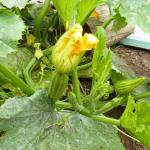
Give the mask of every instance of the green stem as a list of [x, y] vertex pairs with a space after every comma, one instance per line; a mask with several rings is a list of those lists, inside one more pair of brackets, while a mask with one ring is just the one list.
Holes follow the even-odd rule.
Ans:
[[[37, 57], [33, 57], [25, 69], [23, 73], [26, 83], [31, 87], [34, 87], [35, 85], [32, 79], [31, 75], [32, 71], [37, 63], [40, 61], [35, 58]], [[44, 56], [46, 56], [51, 55], [51, 51], [52, 53], [53, 46], [44, 50], [43, 51]]]
[[25, 83], [17, 76], [12, 72], [4, 66], [1, 64], [0, 65], [0, 72], [6, 77], [11, 80], [13, 84], [17, 86], [24, 92], [28, 95], [32, 95], [34, 92], [35, 91], [31, 88]]
[[118, 126], [120, 125], [120, 120], [119, 120], [112, 118], [111, 118], [104, 116], [100, 115], [102, 116], [96, 115], [90, 116], [93, 117], [91, 118], [97, 121], [99, 121], [110, 124]]
[[73, 109], [72, 105], [70, 103], [61, 101], [56, 101], [55, 105], [57, 109], [58, 108], [69, 109]]
[[33, 57], [25, 69], [23, 73], [26, 83], [31, 87], [34, 87], [35, 85], [31, 77], [31, 73], [34, 67], [37, 63], [37, 61], [36, 57]]
[[79, 104], [76, 96], [75, 93], [71, 92], [69, 94], [69, 100], [75, 110], [80, 113], [87, 116], [90, 116], [90, 111], [82, 105]]
[[7, 77], [6, 79], [6, 75], [5, 77], [1, 72], [0, 75], [0, 85], [7, 83], [11, 83], [11, 79], [10, 81]]
[[75, 68], [72, 73], [72, 79], [73, 87], [73, 91], [75, 94], [77, 98], [79, 106], [80, 105], [82, 105], [81, 96], [80, 89], [80, 85], [78, 77], [77, 71]]
[[45, 0], [44, 4], [38, 16], [35, 21], [34, 30], [35, 37], [36, 35], [39, 39], [41, 37], [40, 30], [41, 22], [44, 17], [46, 14], [49, 8], [50, 2], [50, 0]]
[[134, 97], [135, 100], [137, 100], [150, 97], [150, 92], [144, 92], [146, 93], [139, 94], [135, 96]]
[[52, 51], [54, 47], [55, 46], [51, 46], [51, 47], [46, 49], [42, 51], [44, 56], [48, 56], [51, 55]]
[[93, 67], [89, 67], [89, 68], [83, 70], [79, 70], [78, 73], [79, 78], [82, 78], [91, 79], [93, 75], [92, 68]]
[[[119, 120], [112, 118], [107, 117], [102, 115], [94, 115], [90, 116], [89, 111], [88, 113], [86, 109], [86, 111], [80, 110], [80, 113], [88, 117], [90, 117], [94, 120], [99, 121], [110, 124], [119, 126], [120, 124], [120, 120]], [[59, 101], [58, 100], [55, 104], [56, 107], [59, 108], [68, 109], [73, 110], [73, 108], [71, 104], [67, 102]]]
[[102, 26], [105, 30], [106, 29], [110, 23], [114, 20], [114, 16], [112, 16], [102, 24]]
[[78, 72], [79, 70], [83, 70], [88, 68], [92, 66], [92, 62], [89, 62], [89, 63], [82, 65], [78, 66], [77, 68]]
[[120, 105], [124, 103], [126, 99], [121, 97], [117, 98], [115, 98], [112, 100], [108, 102], [97, 110], [96, 113], [96, 114], [100, 114], [105, 113]]

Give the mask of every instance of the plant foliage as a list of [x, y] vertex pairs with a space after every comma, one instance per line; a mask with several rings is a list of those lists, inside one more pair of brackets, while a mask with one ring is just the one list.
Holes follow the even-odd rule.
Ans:
[[25, 26], [22, 20], [14, 13], [8, 10], [4, 9], [3, 9], [1, 10], [0, 11], [0, 49], [1, 47], [0, 54], [1, 54], [0, 57], [6, 57], [7, 54], [12, 52], [16, 51], [17, 46], [18, 42], [18, 40], [22, 38], [22, 32], [24, 31], [25, 27]]
[[19, 0], [21, 1], [15, 0], [10, 0], [12, 1], [8, 0], [0, 0], [1, 3], [5, 6], [9, 8], [16, 7], [18, 7], [20, 9], [24, 8], [26, 5], [28, 1], [29, 0]]
[[150, 134], [150, 125], [149, 127], [150, 120], [148, 116], [150, 115], [150, 103], [146, 101], [136, 102], [135, 101], [133, 97], [129, 96], [129, 98], [127, 106], [124, 113], [123, 114], [121, 118], [121, 125], [129, 132], [133, 134], [134, 136], [135, 137], [145, 144], [149, 149], [150, 147], [150, 140], [149, 142]]
[[143, 31], [148, 32], [150, 33], [150, 29], [149, 28], [150, 24], [149, 20], [150, 14], [150, 9], [149, 11], [150, 5], [150, 1], [148, 0], [144, 0], [140, 1], [140, 0], [139, 1], [135, 0], [129, 1], [131, 0], [111, 0], [111, 4], [112, 8], [117, 8], [117, 6], [122, 17], [125, 17], [128, 23], [135, 25], [137, 24]]
[[[16, 97], [7, 100], [5, 104], [0, 107], [0, 130], [4, 133], [1, 137], [0, 146], [2, 150], [9, 149], [7, 150], [17, 149], [15, 150], [24, 149], [35, 149], [44, 150], [48, 149], [63, 150], [76, 150], [74, 149], [82, 150], [86, 149], [87, 150], [97, 150], [95, 149], [110, 150], [108, 149], [116, 150], [117, 147], [121, 150], [124, 149], [117, 135], [117, 132], [113, 126], [97, 122], [92, 120], [77, 113], [62, 112], [58, 113], [53, 111], [50, 104], [47, 93], [46, 91], [38, 91], [30, 97]], [[114, 143], [118, 143], [117, 145]]]
[[[96, 0], [91, 1], [89, 0], [71, 0], [73, 1], [66, 0], [62, 0], [58, 2], [57, 0], [53, 0], [53, 2], [55, 6], [56, 7], [58, 12], [62, 19], [63, 19], [64, 23], [68, 23], [66, 24], [70, 25], [75, 23], [84, 24], [86, 20], [97, 5], [102, 3], [104, 1]], [[82, 11], [85, 10], [87, 11]], [[68, 4], [69, 2], [69, 6]], [[86, 2], [86, 6], [85, 4]]]
[[[25, 149], [30, 150], [36, 149], [43, 150], [51, 149], [60, 150], [124, 150], [124, 147], [121, 142], [117, 130], [114, 126], [121, 126], [132, 136], [150, 148], [150, 144], [149, 140], [150, 136], [150, 121], [149, 116], [150, 105], [147, 99], [150, 95], [148, 86], [142, 86], [136, 90], [136, 88], [144, 82], [144, 77], [134, 79], [136, 76], [133, 71], [126, 66], [111, 50], [107, 48], [106, 41], [107, 39], [105, 30], [109, 24], [113, 21], [113, 31], [119, 30], [129, 23], [137, 24], [145, 31], [150, 32], [149, 27], [149, 8], [150, 4], [149, 0], [140, 1], [118, 0], [107, 2], [113, 10], [110, 17], [102, 26], [97, 28], [97, 32], [94, 34], [87, 32], [86, 23], [89, 17], [96, 7], [107, 1], [103, 0], [46, 0], [42, 3], [24, 0], [19, 1], [15, 0], [0, 0], [0, 96], [0, 149], [15, 150]], [[122, 116], [118, 119], [112, 118], [106, 115], [106, 113], [118, 106], [126, 106]], [[85, 54], [87, 50], [91, 50], [94, 49], [94, 53]], [[86, 82], [85, 77], [90, 79]], [[85, 86], [85, 83], [90, 84]]]

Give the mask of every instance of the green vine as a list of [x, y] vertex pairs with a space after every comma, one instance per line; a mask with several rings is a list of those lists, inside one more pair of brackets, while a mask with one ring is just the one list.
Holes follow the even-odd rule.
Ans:
[[39, 38], [40, 39], [41, 38], [40, 29], [42, 19], [43, 19], [47, 12], [49, 8], [50, 4], [50, 0], [45, 0], [44, 4], [38, 16], [35, 21], [34, 30], [34, 32], [35, 36]]
[[0, 72], [6, 77], [11, 80], [12, 83], [17, 86], [24, 92], [28, 95], [32, 95], [34, 92], [34, 90], [30, 87], [17, 76], [11, 71], [1, 64], [0, 65]]

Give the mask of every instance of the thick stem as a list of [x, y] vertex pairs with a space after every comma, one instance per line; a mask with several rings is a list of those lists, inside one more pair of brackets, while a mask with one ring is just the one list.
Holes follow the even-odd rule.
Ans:
[[69, 94], [69, 100], [75, 110], [80, 113], [86, 116], [90, 116], [90, 111], [82, 105], [79, 104], [76, 96], [75, 93], [71, 92]]
[[34, 87], [35, 85], [31, 77], [31, 74], [34, 67], [37, 63], [37, 61], [36, 57], [33, 57], [25, 69], [23, 73], [26, 83], [31, 87]]
[[102, 26], [105, 30], [106, 29], [110, 23], [114, 20], [114, 16], [112, 16], [102, 24]]
[[24, 92], [28, 95], [32, 95], [34, 92], [34, 90], [25, 83], [17, 76], [12, 72], [4, 66], [1, 64], [0, 65], [0, 72], [6, 77], [11, 80], [13, 84], [17, 86]]
[[103, 106], [99, 108], [96, 112], [96, 114], [100, 114], [105, 113], [120, 105], [124, 103], [126, 100], [127, 99], [120, 97], [122, 98], [115, 98], [112, 100], [108, 102]]
[[72, 73], [72, 79], [73, 87], [73, 91], [75, 94], [77, 98], [79, 106], [80, 105], [82, 105], [81, 97], [80, 86], [79, 80], [78, 77], [77, 71], [75, 68]]
[[50, 56], [54, 47], [55, 46], [51, 46], [51, 47], [46, 49], [42, 51], [44, 56]]
[[[33, 70], [35, 66], [35, 65], [40, 61], [35, 58], [37, 57], [33, 57], [25, 69], [24, 72], [23, 72], [26, 83], [31, 87], [34, 87], [35, 85], [31, 77], [32, 70]], [[46, 56], [51, 55], [51, 54], [53, 47], [53, 46], [44, 50], [43, 51], [44, 56]]]
[[[94, 120], [99, 121], [110, 124], [119, 126], [120, 124], [120, 120], [115, 119], [111, 118], [101, 115], [94, 115], [90, 116], [89, 111], [88, 113], [86, 109], [86, 111], [80, 110], [80, 113], [88, 117], [90, 117]], [[73, 110], [73, 108], [71, 104], [67, 102], [59, 101], [57, 101], [55, 105], [57, 108], [60, 108]]]
[[0, 74], [0, 85], [4, 84], [5, 83], [11, 83], [11, 79], [10, 81], [7, 77], [6, 79], [6, 75], [5, 77], [1, 72]]
[[78, 72], [79, 70], [83, 70], [88, 68], [92, 66], [92, 62], [89, 62], [89, 63], [82, 65], [78, 66], [77, 68]]
[[118, 126], [120, 125], [120, 120], [115, 119], [104, 116], [100, 115], [102, 116], [98, 115], [95, 115], [91, 116], [91, 118], [97, 121], [99, 121], [110, 124]]
[[135, 96], [134, 97], [135, 100], [137, 100], [150, 97], [150, 92], [144, 92], [146, 93], [139, 94]]
[[69, 109], [73, 109], [72, 105], [70, 103], [61, 101], [56, 101], [55, 105], [56, 107], [56, 108]]
[[45, 0], [44, 4], [40, 12], [35, 21], [34, 30], [35, 37], [36, 35], [39, 39], [41, 37], [40, 32], [40, 28], [42, 19], [43, 19], [47, 12], [49, 8], [50, 4], [50, 0]]

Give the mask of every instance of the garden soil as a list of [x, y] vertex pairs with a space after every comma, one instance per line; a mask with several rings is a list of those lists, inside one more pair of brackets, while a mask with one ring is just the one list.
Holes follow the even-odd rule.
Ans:
[[[120, 45], [113, 48], [113, 51], [117, 54], [122, 58], [123, 58], [128, 65], [134, 70], [137, 75], [143, 76], [150, 77], [150, 51], [148, 50], [139, 49], [131, 47], [127, 47], [122, 45]], [[127, 150], [149, 150], [142, 145], [128, 137], [122, 134], [120, 134], [122, 143], [125, 145], [126, 149]], [[116, 108], [118, 109], [111, 111], [113, 112], [109, 112], [110, 115], [114, 117], [119, 117], [118, 112], [119, 110], [120, 114], [121, 114], [123, 110], [122, 108]]]

